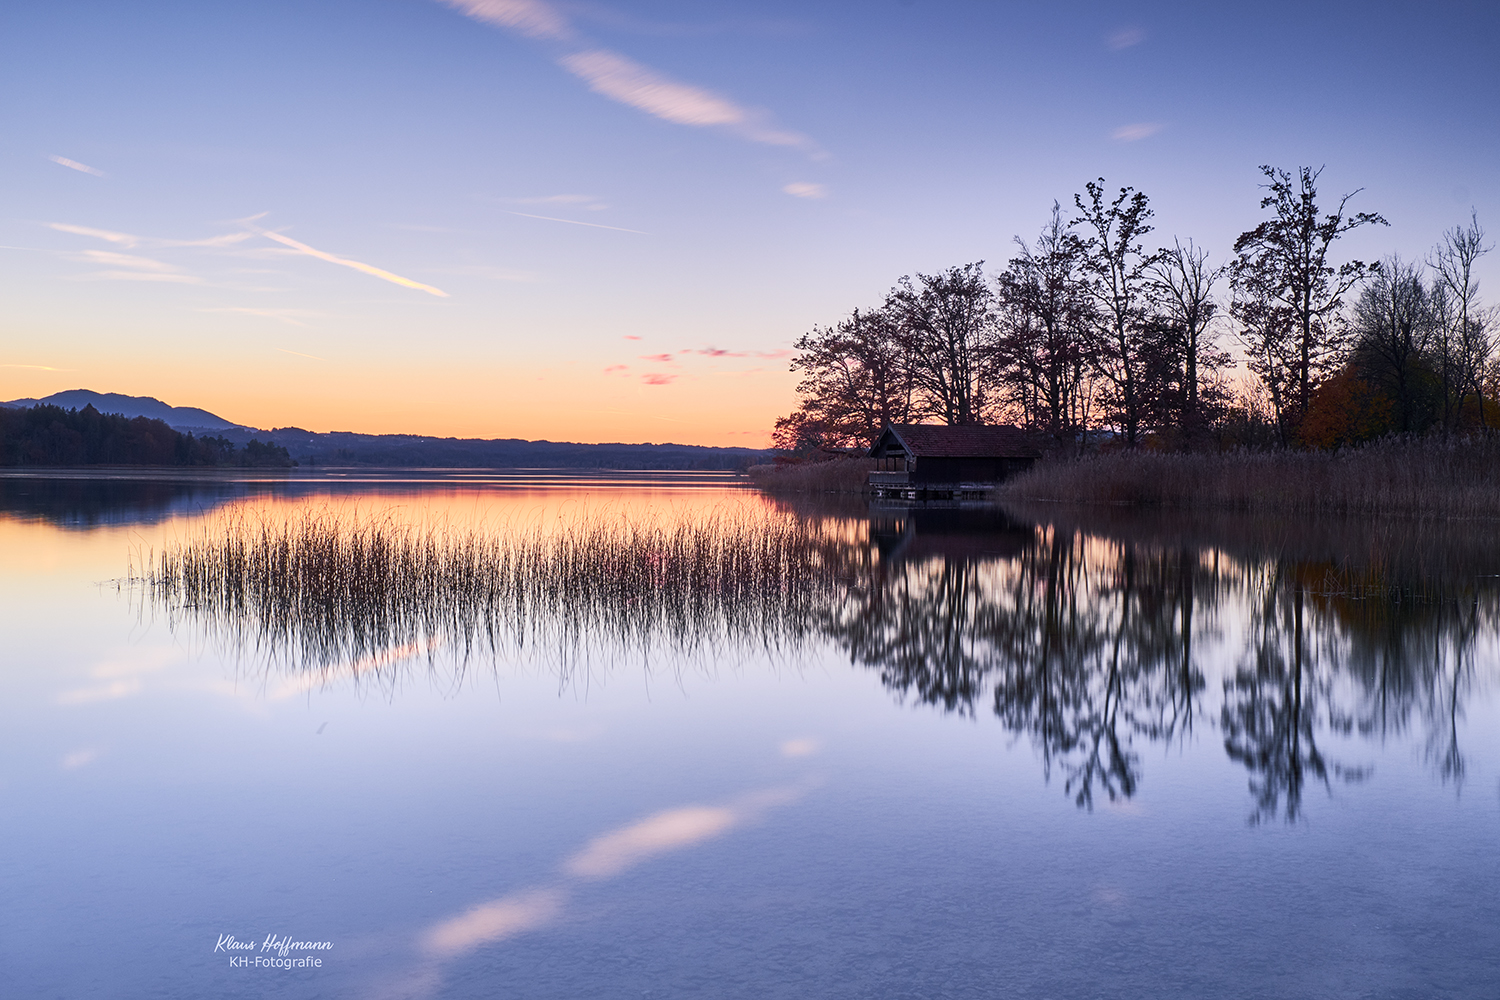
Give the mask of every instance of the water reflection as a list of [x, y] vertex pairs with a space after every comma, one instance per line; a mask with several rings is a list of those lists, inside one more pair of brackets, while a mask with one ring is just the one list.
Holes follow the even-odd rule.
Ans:
[[409, 663], [542, 656], [568, 671], [623, 655], [687, 662], [726, 655], [796, 658], [813, 643], [831, 643], [854, 664], [873, 670], [899, 700], [969, 717], [989, 715], [1035, 747], [1043, 769], [1079, 807], [1130, 799], [1145, 781], [1144, 752], [1199, 737], [1215, 741], [1247, 776], [1253, 822], [1299, 819], [1308, 793], [1368, 779], [1358, 741], [1419, 737], [1436, 776], [1461, 783], [1466, 767], [1459, 736], [1464, 705], [1496, 667], [1498, 544], [1478, 541], [1460, 526], [1274, 522], [1226, 518], [1124, 518], [1112, 512], [1081, 522], [1059, 512], [992, 508], [838, 510], [752, 505], [662, 522], [621, 511], [526, 529], [454, 529], [307, 514], [275, 522], [225, 517], [166, 553], [137, 592], [173, 620], [313, 686], [342, 679], [392, 678]]
[[180, 515], [202, 512], [247, 496], [246, 484], [214, 479], [112, 479], [95, 476], [34, 476], [0, 475], [0, 513], [25, 521], [43, 521], [65, 529], [84, 530], [104, 525], [151, 525]]
[[1040, 752], [1046, 774], [1061, 772], [1066, 790], [1082, 807], [1092, 805], [1096, 794], [1129, 798], [1140, 784], [1136, 740], [1169, 741], [1190, 731], [1205, 680], [1192, 655], [1196, 590], [1205, 571], [1194, 552], [1138, 551], [1133, 545], [1113, 546], [1082, 535], [1033, 527], [1026, 530], [1008, 521], [996, 542], [1019, 550], [1009, 558], [975, 555], [978, 546], [965, 545], [966, 554], [885, 563], [826, 620], [823, 630], [848, 651], [852, 661], [878, 669], [883, 683], [904, 697], [968, 715], [987, 699], [996, 715], [1011, 731], [1028, 736]]
[[190, 471], [143, 468], [11, 470], [0, 470], [0, 515], [23, 521], [40, 521], [67, 529], [88, 529], [106, 525], [139, 526], [159, 524], [180, 516], [201, 515], [250, 499], [359, 498], [374, 487], [387, 496], [404, 493], [412, 497], [434, 494], [528, 492], [649, 490], [660, 492], [744, 487], [744, 480], [731, 473], [699, 472], [643, 472], [600, 470], [382, 469], [378, 468], [238, 471], [212, 470]]

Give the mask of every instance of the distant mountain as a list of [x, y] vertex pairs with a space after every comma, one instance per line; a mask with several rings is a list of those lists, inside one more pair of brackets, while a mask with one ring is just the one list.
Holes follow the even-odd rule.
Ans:
[[515, 439], [470, 439], [401, 435], [374, 435], [345, 432], [316, 433], [289, 426], [268, 431], [238, 428], [222, 432], [222, 436], [241, 446], [253, 437], [287, 449], [293, 459], [305, 467], [501, 468], [516, 468], [733, 471], [772, 460], [773, 453], [767, 450], [670, 444], [586, 444]]
[[102, 413], [120, 414], [130, 418], [143, 417], [161, 420], [178, 431], [227, 430], [241, 426], [202, 409], [191, 407], [174, 407], [155, 398], [134, 396], [115, 393], [101, 393], [84, 389], [74, 389], [56, 393], [40, 399], [19, 399], [0, 404], [7, 407], [24, 408], [39, 405], [53, 405], [66, 409], [83, 409], [90, 405]]
[[772, 460], [773, 451], [671, 444], [585, 444], [515, 439], [468, 439], [405, 435], [373, 435], [348, 432], [317, 433], [293, 427], [266, 430], [237, 425], [199, 408], [175, 407], [151, 397], [139, 397], [79, 389], [57, 393], [41, 399], [21, 399], [0, 404], [9, 407], [28, 407], [43, 404], [78, 410], [92, 404], [97, 411], [160, 419], [176, 430], [221, 436], [243, 447], [252, 439], [283, 447], [304, 467], [505, 468], [542, 468], [729, 471]]

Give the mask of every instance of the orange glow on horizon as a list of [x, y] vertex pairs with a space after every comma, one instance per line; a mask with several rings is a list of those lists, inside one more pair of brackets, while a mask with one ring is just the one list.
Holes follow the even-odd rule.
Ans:
[[726, 447], [767, 447], [775, 419], [793, 409], [796, 377], [783, 369], [686, 372], [657, 385], [646, 372], [608, 373], [574, 367], [497, 370], [485, 364], [456, 373], [415, 364], [402, 372], [380, 363], [328, 377], [335, 365], [281, 354], [283, 361], [247, 360], [230, 378], [194, 371], [151, 364], [130, 357], [66, 360], [59, 371], [0, 369], [0, 399], [40, 398], [62, 390], [81, 388], [156, 398], [175, 406], [199, 407], [234, 422], [265, 429], [293, 426], [308, 430], [469, 438], [512, 438], [584, 443], [670, 443]]

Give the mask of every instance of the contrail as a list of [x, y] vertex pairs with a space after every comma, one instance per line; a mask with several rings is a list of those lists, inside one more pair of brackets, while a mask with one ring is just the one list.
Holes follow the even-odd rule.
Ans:
[[548, 221], [553, 221], [589, 227], [647, 235], [651, 234], [637, 230], [579, 221], [511, 211], [509, 214]]
[[271, 231], [264, 230], [252, 225], [251, 229], [268, 238], [306, 254], [328, 262], [352, 268], [390, 282], [441, 297], [450, 297], [447, 293], [438, 288], [409, 279], [369, 264], [341, 257], [315, 249], [301, 242]]

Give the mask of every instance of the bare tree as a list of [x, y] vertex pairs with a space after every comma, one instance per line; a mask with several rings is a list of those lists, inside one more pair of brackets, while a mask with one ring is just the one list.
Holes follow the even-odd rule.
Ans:
[[910, 363], [910, 375], [923, 411], [953, 425], [982, 423], [991, 409], [989, 368], [992, 363], [996, 329], [994, 294], [984, 277], [982, 261], [948, 269], [938, 274], [903, 277], [888, 298], [885, 307], [899, 322]]
[[1431, 298], [1416, 267], [1394, 256], [1383, 262], [1361, 294], [1353, 312], [1354, 343], [1352, 358], [1357, 371], [1369, 383], [1387, 390], [1397, 407], [1397, 429], [1404, 433], [1422, 429], [1427, 415], [1421, 412], [1423, 374], [1430, 372], [1429, 357], [1436, 339], [1436, 325]]
[[1116, 197], [1106, 204], [1104, 179], [1086, 184], [1087, 200], [1075, 193], [1074, 202], [1080, 214], [1072, 223], [1089, 231], [1080, 241], [1083, 271], [1096, 306], [1100, 333], [1099, 368], [1109, 384], [1108, 400], [1113, 421], [1124, 430], [1127, 446], [1134, 447], [1138, 442], [1148, 405], [1142, 368], [1148, 346], [1145, 320], [1149, 278], [1158, 256], [1144, 254], [1141, 239], [1152, 230], [1147, 196], [1131, 187], [1122, 187]]
[[998, 377], [1011, 405], [1020, 411], [1024, 424], [1044, 431], [1058, 441], [1083, 445], [1088, 423], [1087, 377], [1093, 362], [1092, 342], [1093, 312], [1081, 272], [1081, 250], [1077, 241], [1070, 238], [1058, 204], [1054, 203], [1051, 217], [1033, 248], [1018, 237], [1014, 240], [1021, 251], [997, 277], [1000, 328], [996, 348]]
[[1208, 264], [1208, 252], [1189, 241], [1186, 246], [1174, 239], [1174, 248], [1163, 252], [1152, 266], [1153, 288], [1166, 313], [1175, 354], [1180, 358], [1181, 397], [1178, 423], [1188, 440], [1201, 432], [1205, 423], [1200, 398], [1204, 378], [1230, 363], [1228, 355], [1216, 350], [1211, 326], [1218, 310], [1213, 294], [1213, 287], [1228, 269], [1224, 266], [1213, 267]]
[[1472, 276], [1475, 262], [1494, 247], [1484, 245], [1484, 233], [1477, 221], [1477, 214], [1471, 214], [1470, 224], [1447, 230], [1428, 263], [1436, 274], [1436, 286], [1442, 290], [1446, 309], [1442, 328], [1445, 405], [1445, 428], [1451, 425], [1448, 401], [1451, 393], [1456, 391], [1459, 412], [1468, 393], [1477, 395], [1481, 425], [1487, 428], [1482, 381], [1493, 351], [1490, 328], [1492, 318], [1480, 305], [1477, 280]]
[[1322, 170], [1300, 167], [1296, 178], [1286, 171], [1262, 164], [1261, 171], [1270, 181], [1259, 207], [1273, 210], [1273, 217], [1237, 237], [1231, 269], [1233, 296], [1231, 311], [1249, 329], [1248, 353], [1264, 367], [1259, 369], [1283, 381], [1283, 386], [1271, 389], [1287, 437], [1286, 421], [1300, 425], [1318, 381], [1338, 364], [1342, 352], [1340, 318], [1345, 295], [1373, 269], [1357, 260], [1334, 267], [1328, 260], [1333, 243], [1347, 232], [1367, 224], [1389, 225], [1379, 214], [1370, 213], [1346, 214], [1347, 201], [1359, 190], [1343, 196], [1334, 212], [1321, 216], [1317, 201], [1316, 181]]

